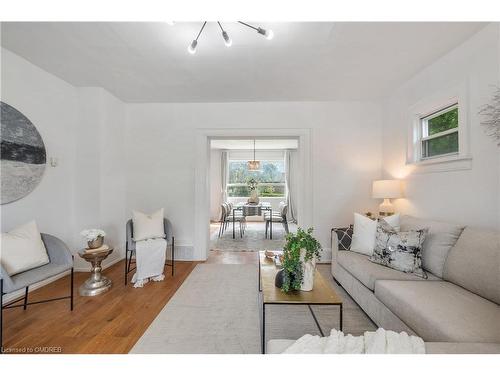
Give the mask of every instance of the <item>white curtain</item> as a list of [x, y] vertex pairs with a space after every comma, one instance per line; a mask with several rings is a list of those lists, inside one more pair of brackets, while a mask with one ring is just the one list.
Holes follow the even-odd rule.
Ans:
[[293, 173], [292, 158], [292, 150], [285, 150], [285, 172], [286, 194], [286, 202], [288, 206], [288, 211], [287, 218], [289, 222], [297, 223], [295, 215], [295, 208], [293, 202], [294, 193], [291, 188], [291, 173]]
[[227, 200], [227, 191], [228, 169], [228, 152], [226, 151], [222, 151], [221, 154], [221, 202], [226, 202]]

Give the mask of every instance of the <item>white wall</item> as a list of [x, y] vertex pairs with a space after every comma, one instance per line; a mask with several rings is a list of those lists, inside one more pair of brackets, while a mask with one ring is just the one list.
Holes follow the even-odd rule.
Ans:
[[[487, 137], [479, 123], [480, 119], [477, 113], [480, 107], [489, 100], [492, 90], [491, 85], [499, 83], [499, 24], [492, 24], [425, 69], [404, 85], [383, 103], [383, 168], [385, 177], [406, 178], [406, 199], [397, 200], [396, 205], [400, 211], [421, 217], [438, 219], [470, 225], [490, 227], [500, 227], [499, 212], [500, 177], [499, 172], [499, 149], [491, 138]], [[472, 168], [465, 170], [428, 173], [421, 173], [405, 163], [409, 107], [435, 93], [464, 82], [467, 86], [469, 124], [472, 161]]]
[[76, 142], [75, 133], [77, 121], [78, 96], [74, 87], [42, 70], [7, 50], [1, 48], [1, 100], [14, 107], [30, 119], [40, 133], [44, 142], [48, 158], [57, 157], [60, 164], [54, 168], [47, 165], [44, 175], [39, 185], [27, 196], [17, 201], [1, 206], [1, 229], [5, 231], [33, 219], [37, 221], [40, 231], [53, 234], [67, 241], [69, 246], [75, 246], [74, 237], [74, 218], [75, 152]]
[[[105, 262], [106, 265], [123, 256], [125, 186], [123, 166], [124, 104], [101, 88], [77, 88], [50, 74], [7, 50], [2, 48], [1, 53], [2, 71], [1, 100], [15, 107], [29, 118], [39, 131], [45, 144], [48, 158], [57, 157], [60, 164], [54, 168], [48, 164], [41, 182], [29, 195], [17, 201], [1, 206], [1, 231], [7, 231], [18, 225], [33, 219], [37, 221], [40, 231], [55, 235], [63, 240], [74, 253], [86, 244], [78, 233], [83, 229], [91, 227], [103, 228], [108, 234], [106, 241], [117, 249]], [[88, 269], [88, 263], [75, 256], [75, 269]]]
[[221, 181], [221, 154], [222, 150], [218, 149], [211, 149], [210, 154], [210, 217], [212, 221], [217, 221], [220, 219], [222, 198], [221, 193], [222, 188]]
[[378, 203], [371, 198], [371, 180], [380, 178], [381, 164], [381, 129], [379, 108], [375, 103], [359, 102], [277, 102], [273, 103], [214, 103], [192, 104], [127, 104], [127, 148], [142, 150], [142, 153], [127, 153], [127, 212], [134, 208], [151, 211], [163, 206], [173, 223], [182, 258], [192, 258], [195, 253], [193, 248], [194, 230], [195, 137], [197, 129], [208, 128], [228, 129], [235, 128], [257, 129], [302, 128], [311, 129], [312, 157], [312, 181], [306, 181], [313, 185], [313, 221], [318, 237], [325, 248], [329, 248], [330, 230], [332, 226], [345, 225], [352, 222], [352, 209], [360, 211], [373, 210]]

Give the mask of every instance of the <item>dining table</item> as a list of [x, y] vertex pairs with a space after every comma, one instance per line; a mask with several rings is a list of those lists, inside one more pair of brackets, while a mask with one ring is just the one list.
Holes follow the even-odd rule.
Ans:
[[[268, 211], [272, 216], [272, 207], [270, 202], [261, 202], [256, 204], [254, 203], [245, 203], [241, 202], [236, 204], [233, 208], [232, 215], [233, 232], [232, 235], [235, 240], [235, 215], [237, 211], [241, 211], [243, 216], [262, 216], [262, 211]], [[272, 239], [272, 220], [270, 220], [270, 239]]]

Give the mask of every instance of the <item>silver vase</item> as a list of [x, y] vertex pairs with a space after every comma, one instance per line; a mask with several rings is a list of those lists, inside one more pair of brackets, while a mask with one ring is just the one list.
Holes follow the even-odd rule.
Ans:
[[100, 247], [103, 246], [104, 238], [103, 236], [100, 236], [95, 239], [91, 241], [87, 241], [88, 247], [90, 249], [95, 249]]

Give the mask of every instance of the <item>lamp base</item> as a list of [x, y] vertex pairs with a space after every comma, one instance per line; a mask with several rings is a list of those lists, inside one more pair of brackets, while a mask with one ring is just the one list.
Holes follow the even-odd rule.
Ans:
[[391, 215], [395, 212], [393, 204], [389, 201], [391, 200], [387, 198], [379, 205], [379, 216], [389, 216]]

